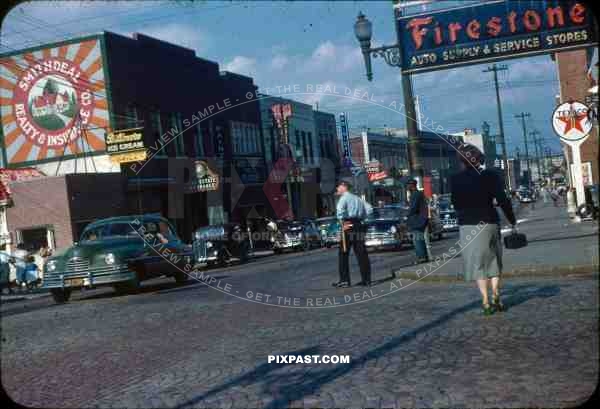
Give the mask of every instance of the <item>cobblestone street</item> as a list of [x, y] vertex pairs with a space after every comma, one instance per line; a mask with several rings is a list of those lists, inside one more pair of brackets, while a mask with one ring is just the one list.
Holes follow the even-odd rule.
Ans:
[[[466, 406], [473, 407], [573, 406], [586, 400], [596, 387], [598, 371], [598, 274], [545, 278], [509, 278], [504, 291], [508, 312], [482, 317], [476, 288], [468, 283], [414, 283], [394, 293], [365, 302], [331, 308], [294, 309], [254, 303], [210, 289], [200, 282], [178, 287], [165, 278], [146, 283], [142, 294], [118, 297], [109, 288], [76, 294], [70, 304], [54, 305], [49, 296], [2, 305], [2, 384], [14, 401], [27, 406], [62, 407], [388, 407]], [[245, 266], [209, 270], [210, 274], [235, 288], [292, 297], [331, 297], [357, 293], [357, 288], [334, 290], [328, 284], [336, 278], [337, 249], [261, 258]], [[389, 286], [391, 267], [408, 264], [412, 251], [373, 253], [375, 291]], [[350, 355], [350, 364], [268, 364], [268, 355]], [[434, 244], [436, 253], [449, 244], [451, 238]]]

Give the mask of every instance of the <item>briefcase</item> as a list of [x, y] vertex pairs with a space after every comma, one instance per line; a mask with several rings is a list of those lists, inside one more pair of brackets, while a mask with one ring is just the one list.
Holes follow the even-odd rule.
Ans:
[[507, 249], [518, 249], [527, 246], [527, 239], [525, 234], [516, 232], [514, 232], [504, 237], [504, 244]]

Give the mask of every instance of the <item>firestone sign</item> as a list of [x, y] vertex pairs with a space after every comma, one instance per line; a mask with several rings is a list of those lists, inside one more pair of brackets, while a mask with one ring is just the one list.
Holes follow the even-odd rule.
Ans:
[[512, 1], [497, 1], [416, 15], [405, 16], [398, 19], [400, 41], [402, 56], [402, 71], [407, 72], [419, 72], [509, 58], [546, 53], [563, 49], [569, 49], [595, 45], [594, 18], [588, 6], [582, 1], [566, 0]]

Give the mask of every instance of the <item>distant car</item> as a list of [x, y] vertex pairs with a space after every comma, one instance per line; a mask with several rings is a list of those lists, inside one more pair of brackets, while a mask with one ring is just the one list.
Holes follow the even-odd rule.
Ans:
[[535, 201], [535, 198], [533, 194], [528, 190], [521, 190], [517, 192], [517, 193], [519, 200], [522, 203], [530, 203]]
[[444, 231], [443, 225], [441, 221], [438, 208], [434, 207], [430, 209], [429, 230], [429, 234], [431, 239], [435, 239], [442, 240]]
[[273, 236], [273, 249], [275, 253], [281, 253], [286, 250], [302, 250], [306, 251], [321, 246], [321, 235], [314, 221], [309, 219], [301, 221], [295, 220], [280, 220], [276, 221], [277, 229]]
[[316, 218], [315, 222], [320, 232], [322, 244], [322, 246], [326, 246], [327, 244], [327, 238], [329, 226], [333, 223], [334, 223], [338, 222], [335, 216], [330, 216], [326, 217]]
[[365, 220], [366, 228], [365, 244], [368, 249], [378, 249], [391, 248], [400, 249], [405, 242], [410, 241], [407, 234], [405, 209], [400, 207], [389, 206], [381, 208], [374, 208], [371, 216]]
[[194, 232], [193, 248], [194, 262], [195, 267], [218, 265], [225, 266], [234, 259], [242, 263], [247, 262], [251, 248], [250, 240], [248, 232], [243, 230], [240, 224], [234, 223], [229, 223], [220, 225], [210, 226], [200, 228]]
[[329, 224], [327, 227], [325, 236], [323, 238], [326, 247], [331, 247], [339, 244], [341, 239], [341, 229], [339, 221], [340, 220], [334, 219]]
[[178, 283], [187, 282], [188, 276], [182, 269], [192, 262], [191, 247], [180, 240], [170, 222], [159, 215], [142, 215], [109, 218], [90, 223], [82, 232], [79, 242], [62, 252], [55, 254], [48, 258], [44, 266], [42, 287], [49, 289], [55, 301], [59, 303], [69, 301], [72, 289], [87, 288], [109, 285], [114, 286], [117, 292], [132, 292], [138, 289], [142, 280], [163, 275], [173, 276]]
[[458, 231], [459, 227], [457, 219], [456, 211], [450, 201], [446, 199], [439, 199], [437, 205], [440, 222], [442, 226], [442, 230], [445, 232]]

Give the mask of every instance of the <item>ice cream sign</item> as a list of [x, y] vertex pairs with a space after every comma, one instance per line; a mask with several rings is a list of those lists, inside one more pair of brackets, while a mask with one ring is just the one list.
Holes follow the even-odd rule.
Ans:
[[0, 85], [3, 98], [2, 111], [2, 123], [8, 163], [16, 163], [34, 161], [65, 155], [104, 150], [104, 135], [108, 126], [108, 113], [106, 103], [106, 94], [99, 39], [85, 41], [2, 58], [0, 69]]

